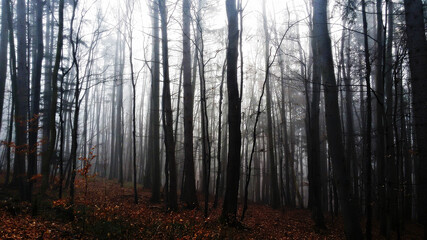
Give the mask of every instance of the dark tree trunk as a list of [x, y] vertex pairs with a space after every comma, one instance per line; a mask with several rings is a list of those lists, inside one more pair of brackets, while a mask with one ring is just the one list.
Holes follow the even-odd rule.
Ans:
[[[42, 175], [49, 173], [49, 167], [55, 155], [55, 150], [56, 128], [55, 119], [57, 107], [58, 91], [58, 87], [57, 83], [59, 74], [59, 69], [61, 61], [63, 42], [64, 15], [64, 0], [59, 0], [59, 23], [57, 45], [54, 67], [52, 75], [52, 82], [51, 80], [52, 88], [52, 93], [50, 113], [50, 117], [49, 122], [50, 122], [49, 147], [49, 157], [42, 162]], [[63, 170], [62, 168], [63, 164], [61, 156], [60, 171], [60, 188], [62, 193]], [[42, 191], [47, 188], [48, 178], [42, 180]], [[63, 142], [63, 130], [61, 127], [61, 143]], [[63, 83], [63, 78], [61, 78], [61, 91], [63, 91], [62, 87]], [[61, 107], [62, 105], [62, 96], [61, 98]], [[61, 122], [61, 126], [64, 124]], [[62, 112], [62, 106], [61, 109]]]
[[18, 42], [17, 49], [17, 53], [18, 69], [16, 83], [16, 90], [15, 107], [16, 105], [15, 113], [16, 135], [15, 139], [16, 145], [14, 172], [14, 181], [18, 186], [20, 190], [21, 199], [29, 199], [25, 194], [26, 179], [25, 178], [25, 165], [26, 153], [28, 152], [27, 145], [27, 131], [28, 101], [29, 92], [28, 85], [28, 72], [27, 59], [26, 16], [26, 11], [25, 0], [17, 0], [17, 38]]
[[28, 167], [27, 174], [29, 181], [28, 194], [31, 198], [33, 180], [29, 180], [37, 173], [37, 165], [38, 147], [37, 140], [39, 124], [40, 106], [40, 87], [41, 77], [44, 46], [43, 43], [43, 8], [44, 4], [42, 0], [37, 0], [36, 5], [36, 30], [35, 32], [36, 38], [34, 41], [34, 45], [35, 55], [33, 56], [33, 60], [31, 98], [32, 98], [31, 105], [31, 119], [29, 129], [29, 148]]
[[[1, 30], [0, 41], [0, 62], [2, 63], [0, 66], [0, 118], [1, 120], [3, 115], [4, 93], [6, 80], [7, 70], [7, 56], [8, 50], [7, 52], [8, 42], [8, 21], [7, 17], [8, 9], [8, 5], [7, 1], [10, 1], [8, 0], [2, 0], [1, 21], [1, 27], [0, 32]], [[0, 132], [1, 130], [2, 122], [0, 119]]]
[[[48, 142], [49, 146], [48, 153], [46, 153], [47, 156], [42, 158], [42, 188], [41, 192], [44, 193], [48, 186], [49, 175], [50, 171], [50, 163], [53, 161], [55, 154], [56, 126], [55, 121], [57, 107], [58, 91], [58, 87], [57, 83], [58, 79], [61, 60], [63, 43], [64, 13], [64, 0], [60, 0], [59, 5], [59, 17], [58, 22], [59, 22], [56, 53], [54, 67], [51, 78], [51, 89], [48, 90], [51, 91], [50, 107], [49, 112], [49, 135]], [[62, 187], [62, 181], [61, 184]]]
[[[310, 103], [309, 112], [309, 138], [306, 143], [310, 145], [309, 151], [310, 159], [308, 163], [309, 179], [310, 189], [309, 194], [310, 200], [310, 205], [312, 213], [312, 217], [317, 227], [321, 228], [325, 228], [324, 216], [322, 211], [321, 180], [320, 170], [321, 162], [320, 149], [321, 145], [320, 140], [320, 111], [319, 107], [320, 103], [321, 77], [321, 69], [319, 51], [319, 42], [314, 39], [311, 42], [312, 47], [313, 61], [312, 98]], [[314, 35], [315, 38], [319, 36]]]
[[110, 158], [110, 165], [109, 178], [110, 180], [116, 177], [117, 177], [117, 160], [115, 156], [116, 145], [116, 130], [115, 132], [116, 124], [116, 97], [118, 76], [119, 46], [119, 42], [120, 34], [118, 30], [116, 34], [117, 34], [115, 50], [114, 71], [113, 89], [111, 100], [111, 113], [112, 111], [111, 118], [111, 132], [110, 151], [111, 149]]
[[384, 120], [384, 72], [383, 68], [384, 64], [383, 62], [384, 54], [384, 35], [382, 15], [382, 0], [376, 0], [376, 12], [377, 25], [376, 48], [375, 81], [376, 111], [376, 122], [375, 120], [376, 128], [376, 152], [378, 179], [378, 201], [381, 232], [384, 236], [387, 236], [389, 232], [388, 226], [388, 213], [386, 208], [387, 202], [387, 188], [385, 182], [386, 174], [385, 151], [385, 143]]
[[[10, 58], [10, 70], [12, 90], [12, 106], [10, 116], [10, 128], [8, 132], [8, 141], [9, 145], [12, 141], [12, 139], [13, 131], [12, 133], [13, 125], [13, 121], [15, 121], [14, 117], [16, 113], [16, 109], [17, 87], [17, 75], [16, 60], [15, 47], [13, 29], [13, 20], [12, 13], [9, 0], [6, 0], [4, 6], [6, 10], [7, 14], [8, 28], [9, 32]], [[7, 150], [7, 158], [8, 156], [7, 163], [6, 184], [10, 183], [9, 182], [10, 174], [10, 161], [11, 163], [10, 154], [12, 146], [10, 145]], [[15, 123], [15, 133], [17, 126]], [[15, 164], [16, 162], [16, 156], [15, 158]]]
[[166, 160], [168, 167], [169, 175], [169, 189], [167, 189], [167, 200], [168, 208], [172, 210], [177, 210], [178, 207], [177, 202], [177, 176], [176, 172], [175, 151], [175, 143], [173, 133], [173, 123], [171, 101], [170, 89], [169, 66], [168, 44], [167, 23], [167, 11], [165, 3], [165, 0], [158, 0], [161, 20], [162, 40], [163, 73], [164, 80], [162, 100], [163, 120], [163, 125], [165, 138], [166, 156]]
[[193, 145], [193, 93], [191, 73], [191, 52], [190, 39], [191, 35], [190, 30], [191, 8], [191, 0], [184, 0], [183, 3], [183, 64], [184, 98], [184, 152], [185, 156], [184, 163], [184, 174], [183, 193], [182, 191], [184, 201], [190, 209], [197, 207], [198, 203], [196, 193], [194, 168]]
[[72, 130], [70, 160], [68, 161], [72, 163], [71, 168], [70, 191], [70, 203], [72, 204], [74, 203], [75, 187], [74, 183], [75, 183], [77, 164], [77, 156], [78, 138], [77, 140], [78, 130], [79, 116], [80, 106], [79, 102], [80, 96], [80, 73], [79, 62], [77, 58], [77, 48], [79, 43], [79, 39], [78, 32], [75, 40], [74, 37], [74, 30], [73, 25], [75, 18], [75, 13], [77, 8], [78, 0], [73, 0], [73, 8], [71, 21], [70, 34], [70, 39], [72, 50], [72, 54], [73, 62], [75, 70], [75, 78], [74, 103], [74, 108], [73, 125]]
[[159, 140], [160, 136], [160, 116], [159, 118], [160, 110], [160, 101], [159, 97], [160, 79], [160, 63], [159, 24], [159, 6], [157, 2], [153, 2], [153, 52], [152, 76], [151, 111], [150, 144], [151, 145], [150, 149], [151, 153], [149, 156], [150, 166], [147, 170], [151, 170], [152, 195], [151, 200], [153, 202], [160, 202], [160, 190], [161, 186], [160, 169], [160, 164], [161, 158], [159, 157], [160, 153], [160, 144]]
[[119, 70], [117, 78], [117, 88], [116, 111], [116, 122], [115, 120], [116, 125], [115, 129], [116, 131], [115, 136], [116, 134], [115, 154], [117, 166], [116, 171], [118, 170], [118, 182], [122, 188], [124, 183], [123, 168], [123, 148], [124, 128], [123, 123], [124, 125], [123, 108], [123, 99], [124, 75], [125, 54], [124, 41], [123, 39], [120, 43], [119, 57]]
[[366, 177], [365, 188], [365, 197], [366, 219], [366, 237], [368, 240], [372, 239], [372, 199], [371, 195], [372, 187], [371, 173], [372, 169], [371, 158], [371, 140], [372, 118], [372, 111], [371, 88], [371, 82], [370, 78], [371, 72], [371, 68], [369, 48], [367, 26], [366, 12], [365, 8], [366, 8], [365, 0], [362, 0], [362, 9], [363, 25], [364, 41], [364, 45], [365, 67], [366, 67], [365, 74], [365, 80], [367, 91], [367, 116], [365, 140], [366, 142], [365, 179]]
[[228, 22], [228, 37], [227, 60], [227, 79], [228, 99], [229, 103], [228, 108], [229, 136], [229, 147], [227, 171], [226, 188], [222, 213], [222, 217], [226, 223], [232, 223], [236, 221], [239, 180], [240, 176], [240, 159], [241, 137], [240, 125], [241, 119], [241, 104], [239, 94], [237, 75], [238, 47], [239, 30], [238, 27], [238, 14], [235, 0], [226, 0], [226, 7]]
[[342, 137], [342, 132], [338, 101], [338, 88], [336, 84], [330, 37], [329, 37], [327, 17], [327, 0], [314, 0], [313, 32], [318, 45], [320, 66], [322, 70], [322, 77], [324, 85], [326, 123], [329, 147], [334, 169], [334, 176], [337, 186], [339, 200], [344, 219], [344, 227], [347, 239], [362, 239], [362, 231], [360, 225], [357, 203], [354, 199], [350, 190], [351, 185], [346, 166], [346, 162]]
[[218, 204], [219, 195], [221, 194], [220, 189], [221, 183], [221, 179], [222, 163], [221, 158], [222, 140], [222, 116], [223, 110], [222, 112], [223, 98], [223, 93], [226, 65], [226, 61], [225, 59], [222, 71], [221, 81], [220, 88], [220, 99], [218, 109], [219, 109], [218, 126], [218, 137], [217, 158], [218, 166], [216, 178], [215, 198], [213, 207], [216, 208]]
[[265, 55], [266, 79], [266, 83], [267, 119], [267, 144], [268, 152], [267, 152], [270, 171], [270, 191], [271, 195], [270, 204], [272, 208], [280, 208], [280, 194], [278, 186], [277, 172], [277, 168], [275, 160], [274, 149], [273, 125], [272, 120], [272, 96], [271, 92], [269, 70], [266, 68], [269, 68], [269, 59], [270, 55], [269, 48], [270, 38], [268, 30], [267, 21], [267, 17], [265, 8], [265, 4], [266, 0], [263, 0], [263, 20], [264, 36], [266, 41], [265, 46]]
[[423, 18], [423, 6], [421, 0], [404, 0], [406, 27], [407, 40], [407, 44], [409, 51], [409, 60], [411, 77], [410, 82], [411, 82], [413, 102], [412, 101], [414, 116], [418, 160], [416, 167], [421, 174], [418, 174], [417, 182], [418, 210], [418, 217], [420, 222], [424, 227], [424, 239], [427, 239], [427, 208], [425, 204], [427, 201], [427, 174], [424, 173], [427, 171], [427, 106], [427, 92], [427, 71], [424, 70], [427, 65], [427, 44], [425, 36], [425, 24]]

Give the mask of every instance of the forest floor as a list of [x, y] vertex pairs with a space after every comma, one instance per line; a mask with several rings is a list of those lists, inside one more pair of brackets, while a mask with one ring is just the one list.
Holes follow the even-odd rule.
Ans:
[[[326, 216], [327, 230], [316, 230], [310, 216], [310, 211], [298, 209], [274, 210], [267, 206], [256, 204], [250, 204], [242, 228], [238, 229], [222, 225], [219, 221], [220, 208], [210, 210], [209, 218], [205, 219], [201, 210], [185, 210], [182, 205], [178, 212], [166, 212], [163, 204], [152, 204], [149, 199], [151, 194], [149, 191], [140, 189], [138, 206], [133, 203], [133, 192], [130, 186], [121, 187], [115, 182], [98, 178], [89, 180], [86, 191], [84, 179], [77, 179], [77, 190], [75, 206], [71, 208], [65, 199], [55, 200], [49, 200], [49, 196], [39, 199], [36, 216], [32, 215], [31, 203], [23, 203], [13, 198], [14, 193], [0, 187], [0, 239], [344, 239], [342, 219]], [[416, 235], [418, 231], [417, 226], [408, 229], [404, 239], [419, 239]], [[373, 239], [379, 239], [376, 231]], [[55, 199], [52, 195], [51, 199]]]

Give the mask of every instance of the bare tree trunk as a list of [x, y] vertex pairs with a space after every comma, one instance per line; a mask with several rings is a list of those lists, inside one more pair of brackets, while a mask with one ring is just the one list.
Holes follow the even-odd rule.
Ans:
[[366, 10], [365, 9], [366, 7], [365, 0], [362, 0], [363, 31], [364, 35], [364, 45], [365, 65], [366, 69], [365, 76], [365, 80], [367, 91], [367, 116], [365, 142], [366, 140], [366, 150], [365, 173], [366, 183], [365, 194], [365, 198], [366, 216], [367, 220], [366, 225], [366, 238], [369, 240], [372, 238], [372, 213], [371, 196], [372, 186], [371, 173], [372, 169], [371, 158], [371, 139], [372, 117], [372, 110], [371, 89], [370, 76], [371, 72], [371, 68], [369, 48], [367, 28]]
[[118, 66], [119, 36], [119, 31], [117, 31], [117, 36], [115, 52], [114, 69], [114, 76], [112, 93], [111, 102], [111, 134], [110, 151], [111, 149], [110, 156], [110, 165], [109, 178], [110, 180], [114, 178], [115, 177], [116, 169], [116, 165], [117, 159], [115, 159], [115, 142], [116, 138], [115, 133], [115, 124], [116, 112], [115, 114], [116, 105], [115, 107], [116, 99], [115, 101], [116, 95], [117, 81], [118, 69], [117, 71]]
[[160, 202], [160, 191], [161, 185], [160, 170], [160, 164], [161, 158], [159, 157], [160, 151], [160, 144], [159, 140], [160, 134], [160, 119], [159, 115], [160, 110], [159, 106], [160, 70], [160, 60], [159, 53], [160, 49], [159, 40], [160, 42], [159, 33], [159, 6], [157, 1], [153, 1], [153, 7], [153, 53], [152, 78], [151, 115], [150, 114], [151, 122], [151, 130], [150, 128], [151, 135], [150, 139], [151, 147], [149, 146], [151, 153], [149, 156], [151, 164], [147, 171], [151, 170], [151, 175], [152, 191], [151, 202]]
[[221, 159], [222, 139], [222, 116], [223, 110], [222, 112], [223, 96], [223, 92], [225, 75], [226, 65], [226, 61], [225, 59], [224, 64], [222, 70], [221, 82], [220, 87], [220, 97], [218, 109], [219, 109], [218, 126], [218, 137], [217, 158], [218, 166], [216, 179], [215, 198], [213, 207], [216, 208], [218, 204], [219, 195], [222, 193], [220, 193], [221, 179], [221, 173], [222, 169], [221, 166], [222, 164]]
[[128, 36], [129, 40], [127, 41], [128, 45], [129, 55], [129, 61], [131, 72], [132, 97], [132, 128], [132, 152], [133, 174], [133, 180], [134, 200], [134, 204], [138, 204], [137, 180], [136, 152], [136, 80], [134, 75], [133, 52], [133, 29], [132, 31], [133, 23], [133, 14], [135, 1], [131, 1], [126, 4], [128, 23]]
[[237, 77], [238, 43], [239, 34], [238, 23], [238, 14], [235, 0], [226, 0], [226, 7], [228, 22], [228, 37], [227, 60], [227, 83], [229, 107], [228, 111], [229, 133], [229, 147], [227, 171], [227, 181], [222, 213], [222, 218], [226, 223], [230, 223], [232, 224], [237, 221], [236, 217], [237, 213], [237, 202], [240, 172], [240, 159], [241, 137], [240, 125], [241, 121], [241, 103], [240, 101]]
[[[58, 31], [57, 46], [54, 67], [52, 74], [52, 78], [51, 83], [52, 84], [50, 106], [49, 119], [49, 149], [47, 154], [48, 156], [42, 158], [42, 187], [41, 192], [44, 193], [48, 186], [48, 182], [50, 170], [50, 163], [53, 161], [55, 154], [56, 126], [55, 121], [57, 105], [58, 93], [58, 88], [57, 84], [62, 53], [63, 41], [64, 15], [64, 0], [59, 0], [59, 16], [58, 20], [59, 24]], [[61, 184], [61, 191], [62, 189], [62, 183], [60, 180]], [[61, 83], [64, 81], [61, 79]]]
[[26, 28], [26, 11], [25, 0], [19, 0], [17, 3], [17, 41], [18, 39], [17, 51], [18, 69], [16, 83], [16, 99], [15, 105], [16, 139], [15, 137], [16, 146], [14, 172], [14, 182], [18, 185], [20, 192], [21, 199], [28, 199], [25, 193], [26, 181], [25, 164], [26, 154], [28, 150], [26, 146], [27, 144], [27, 134], [28, 98], [29, 94], [28, 83], [27, 53]]
[[70, 41], [72, 49], [72, 53], [73, 63], [75, 70], [75, 82], [74, 99], [74, 103], [75, 110], [73, 120], [71, 147], [70, 157], [70, 161], [72, 164], [71, 170], [70, 189], [70, 203], [74, 205], [75, 184], [74, 186], [76, 176], [77, 160], [77, 153], [78, 141], [77, 137], [78, 133], [78, 129], [80, 105], [79, 103], [80, 95], [80, 75], [79, 62], [77, 58], [77, 49], [79, 42], [79, 34], [77, 31], [77, 36], [75, 40], [73, 36], [74, 32], [73, 24], [75, 19], [75, 14], [78, 2], [78, 0], [73, 0], [73, 10], [71, 19], [70, 30]]
[[46, 8], [46, 23], [45, 46], [45, 57], [46, 61], [44, 65], [44, 85], [43, 100], [42, 133], [42, 139], [47, 143], [42, 145], [42, 155], [41, 153], [42, 161], [42, 166], [47, 160], [50, 156], [49, 150], [50, 146], [51, 115], [52, 95], [52, 77], [53, 73], [52, 71], [54, 54], [54, 32], [55, 24], [54, 24], [50, 13], [51, 9], [55, 9], [55, 5], [49, 0], [45, 0]]
[[376, 46], [375, 84], [376, 108], [376, 158], [378, 163], [377, 167], [378, 175], [378, 201], [381, 232], [384, 236], [387, 236], [389, 232], [386, 206], [387, 204], [387, 188], [385, 182], [386, 175], [385, 154], [384, 145], [385, 147], [384, 120], [384, 73], [383, 69], [384, 47], [384, 36], [382, 14], [382, 0], [376, 0], [377, 27]]
[[[308, 163], [309, 181], [311, 191], [309, 191], [310, 205], [312, 213], [312, 217], [318, 228], [325, 228], [325, 224], [322, 209], [321, 184], [321, 177], [320, 172], [321, 160], [320, 156], [321, 152], [320, 133], [320, 108], [319, 110], [320, 101], [321, 81], [322, 83], [319, 43], [316, 39], [312, 39], [311, 43], [312, 47], [313, 61], [312, 97], [310, 105], [309, 110], [309, 138], [310, 153], [309, 151], [310, 158]], [[315, 38], [319, 36], [314, 35]]]
[[386, 166], [387, 166], [386, 170], [388, 175], [389, 180], [387, 186], [389, 192], [387, 196], [388, 202], [387, 206], [389, 229], [397, 230], [400, 235], [399, 220], [399, 210], [400, 208], [398, 203], [400, 184], [398, 179], [399, 173], [399, 164], [398, 164], [395, 152], [394, 132], [393, 127], [394, 126], [393, 119], [394, 110], [393, 105], [393, 55], [392, 55], [394, 28], [394, 20], [393, 13], [394, 9], [392, 1], [387, 1], [387, 7], [388, 11], [387, 16], [388, 26], [388, 33], [385, 52], [385, 65], [384, 70], [386, 104], [385, 119], [386, 154], [385, 161], [387, 162]]
[[[272, 99], [270, 85], [270, 81], [269, 70], [266, 70], [267, 78], [266, 87], [267, 114], [267, 135], [268, 159], [270, 171], [270, 182], [271, 204], [272, 208], [280, 208], [280, 195], [278, 185], [277, 172], [277, 168], [275, 160], [274, 151], [274, 144], [272, 120]], [[263, 21], [264, 33], [266, 41], [265, 46], [265, 65], [267, 69], [269, 66], [269, 48], [270, 38], [268, 30], [266, 13], [265, 6], [266, 0], [263, 0]]]
[[123, 101], [124, 73], [125, 55], [124, 40], [123, 43], [120, 47], [119, 60], [120, 64], [118, 76], [117, 94], [116, 113], [116, 137], [117, 141], [115, 145], [116, 149], [115, 150], [116, 157], [118, 162], [118, 181], [122, 188], [124, 183], [123, 168], [123, 149], [124, 127], [124, 120], [123, 113], [124, 115], [123, 105]]
[[44, 46], [43, 43], [43, 8], [44, 4], [42, 0], [37, 0], [36, 5], [36, 17], [35, 32], [36, 38], [33, 46], [35, 54], [33, 56], [32, 82], [31, 95], [31, 109], [30, 113], [31, 119], [29, 127], [29, 148], [27, 176], [28, 178], [28, 196], [31, 200], [32, 190], [33, 180], [31, 180], [33, 175], [37, 174], [37, 163], [38, 149], [37, 138], [39, 125], [40, 105], [40, 87], [41, 77]]
[[0, 32], [1, 30], [0, 43], [0, 62], [3, 62], [0, 66], [0, 130], [1, 132], [2, 121], [1, 121], [3, 114], [4, 94], [7, 72], [7, 58], [8, 48], [7, 50], [8, 44], [8, 20], [7, 16], [8, 10], [8, 5], [7, 1], [10, 1], [8, 0], [2, 0], [1, 21], [1, 27]]
[[[13, 19], [11, 11], [10, 4], [9, 0], [6, 0], [4, 3], [7, 5], [3, 5], [6, 10], [7, 14], [8, 27], [9, 33], [9, 38], [10, 52], [9, 50], [10, 58], [9, 60], [10, 64], [10, 70], [12, 90], [12, 108], [10, 114], [10, 128], [8, 134], [8, 143], [12, 143], [12, 137], [13, 121], [15, 121], [14, 117], [16, 113], [16, 109], [17, 87], [17, 75], [16, 60], [15, 47], [13, 29]], [[6, 183], [9, 184], [10, 170], [10, 158], [11, 146], [9, 146], [7, 151], [8, 163], [6, 177]], [[15, 122], [15, 133], [16, 131], [17, 125]], [[15, 156], [15, 164], [16, 162], [16, 154]], [[14, 181], [14, 174], [13, 179]]]
[[327, 17], [327, 0], [314, 0], [313, 32], [318, 45], [320, 66], [322, 70], [322, 78], [324, 83], [325, 95], [325, 106], [327, 133], [331, 156], [334, 168], [334, 177], [336, 181], [341, 208], [343, 213], [345, 234], [348, 239], [361, 239], [363, 238], [359, 220], [360, 217], [357, 212], [357, 202], [354, 201], [350, 189], [350, 180], [345, 165], [345, 159], [344, 148], [342, 138], [341, 123], [338, 102], [338, 89], [336, 83], [334, 72], [334, 66], [332, 54], [331, 43], [328, 30]]
[[[14, 117], [13, 119], [15, 108], [14, 99], [14, 96], [13, 96], [9, 99], [11, 99], [10, 104], [9, 123], [7, 137], [7, 142], [10, 143], [12, 142], [13, 131], [13, 127]], [[4, 185], [7, 186], [8, 186], [10, 178], [11, 164], [11, 146], [7, 146], [6, 153], [6, 172]], [[2, 5], [6, 7], [8, 5]]]
[[425, 133], [427, 132], [427, 106], [425, 103], [427, 102], [426, 85], [427, 73], [425, 70], [425, 66], [427, 66], [427, 44], [425, 36], [425, 25], [423, 15], [423, 6], [421, 0], [404, 0], [405, 12], [407, 43], [409, 51], [409, 59], [411, 78], [410, 80], [412, 88], [414, 120], [415, 124], [416, 139], [418, 154], [418, 160], [416, 164], [416, 168], [419, 172], [417, 180], [418, 214], [419, 221], [424, 227], [424, 239], [427, 239], [427, 208], [425, 204], [427, 201], [427, 174], [424, 173], [427, 171], [427, 137]]
[[171, 102], [170, 88], [169, 69], [168, 41], [167, 26], [167, 11], [165, 3], [165, 0], [158, 0], [161, 20], [162, 40], [163, 73], [164, 79], [162, 102], [163, 118], [163, 124], [165, 137], [166, 157], [166, 161], [168, 165], [168, 169], [170, 176], [170, 185], [168, 190], [167, 188], [168, 202], [168, 208], [172, 210], [176, 210], [178, 208], [177, 203], [177, 176], [176, 172], [175, 151], [175, 143], [173, 135], [173, 124]]
[[193, 93], [191, 73], [191, 50], [190, 41], [191, 35], [190, 31], [191, 7], [191, 0], [183, 0], [183, 58], [184, 104], [184, 152], [185, 156], [184, 165], [184, 174], [183, 193], [183, 199], [187, 205], [188, 208], [192, 209], [198, 206], [195, 183], [194, 163], [193, 150]]
[[[345, 142], [346, 156], [348, 163], [349, 169], [352, 176], [352, 187], [355, 198], [359, 199], [358, 198], [357, 173], [357, 165], [355, 162], [357, 161], [354, 128], [353, 105], [353, 94], [350, 75], [351, 67], [349, 61], [345, 66], [345, 57], [350, 58], [350, 46], [346, 46], [346, 40], [349, 44], [350, 42], [351, 35], [349, 31], [347, 38], [344, 33], [347, 31], [343, 31], [343, 36], [341, 44], [340, 55], [342, 67], [342, 75], [344, 84], [345, 96], [345, 112], [346, 140]], [[346, 55], [343, 54], [346, 52]]]

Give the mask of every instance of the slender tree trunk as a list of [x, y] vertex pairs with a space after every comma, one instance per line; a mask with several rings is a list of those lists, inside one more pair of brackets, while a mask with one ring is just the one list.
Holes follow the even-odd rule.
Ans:
[[113, 85], [111, 101], [111, 134], [110, 151], [111, 149], [110, 156], [110, 165], [109, 178], [110, 180], [114, 178], [115, 176], [116, 168], [115, 164], [116, 166], [117, 159], [115, 159], [115, 142], [116, 138], [115, 133], [115, 121], [116, 115], [115, 111], [116, 107], [115, 104], [117, 80], [118, 70], [117, 71], [118, 66], [119, 36], [119, 31], [117, 31], [117, 36], [115, 52], [114, 69], [114, 79], [112, 85]]
[[72, 54], [73, 62], [75, 70], [75, 79], [74, 102], [74, 111], [72, 133], [71, 145], [70, 160], [69, 160], [72, 164], [71, 168], [70, 191], [70, 203], [74, 205], [75, 184], [74, 186], [76, 176], [77, 162], [77, 156], [78, 138], [77, 140], [80, 106], [79, 102], [80, 96], [80, 75], [79, 62], [77, 58], [77, 48], [79, 43], [79, 39], [78, 32], [75, 40], [74, 37], [74, 30], [73, 25], [75, 18], [75, 14], [78, 2], [78, 0], [73, 0], [73, 8], [70, 27], [70, 39], [72, 50]]
[[163, 73], [164, 80], [162, 101], [163, 119], [163, 123], [165, 139], [166, 155], [166, 161], [168, 165], [168, 169], [170, 176], [169, 182], [170, 184], [169, 189], [167, 189], [168, 201], [168, 208], [172, 210], [176, 210], [178, 208], [177, 203], [177, 176], [176, 172], [175, 151], [175, 141], [173, 135], [173, 124], [171, 102], [170, 88], [169, 69], [169, 65], [167, 24], [167, 11], [165, 3], [165, 0], [158, 0], [161, 20], [162, 40]]
[[27, 174], [29, 181], [28, 191], [28, 195], [31, 199], [33, 179], [32, 181], [31, 179], [33, 175], [37, 174], [37, 165], [38, 147], [37, 140], [39, 124], [40, 106], [40, 87], [44, 46], [43, 43], [43, 8], [44, 4], [42, 0], [37, 0], [36, 5], [36, 24], [35, 28], [36, 38], [34, 41], [34, 45], [35, 55], [33, 56], [33, 60], [31, 98], [32, 98], [31, 105], [31, 119], [29, 129], [29, 146], [28, 167]]
[[387, 208], [388, 215], [390, 219], [388, 220], [389, 224], [388, 228], [392, 228], [394, 230], [400, 230], [398, 225], [399, 223], [399, 206], [398, 202], [400, 185], [398, 178], [399, 174], [399, 164], [398, 164], [395, 152], [395, 148], [393, 124], [393, 117], [394, 113], [393, 102], [393, 55], [392, 55], [394, 27], [394, 16], [393, 18], [394, 9], [392, 1], [388, 1], [387, 4], [388, 11], [387, 16], [388, 26], [388, 35], [386, 44], [385, 59], [385, 90], [386, 102], [385, 121], [386, 153], [385, 157], [389, 181], [387, 187], [389, 192], [387, 197], [388, 201]]
[[[50, 117], [49, 122], [49, 143], [48, 158], [42, 158], [42, 188], [41, 192], [43, 193], [47, 189], [50, 169], [50, 163], [52, 162], [55, 155], [55, 146], [56, 128], [55, 119], [57, 106], [58, 92], [58, 88], [57, 84], [62, 53], [63, 41], [64, 17], [64, 0], [59, 0], [59, 16], [58, 20], [59, 24], [58, 31], [57, 46], [54, 67], [52, 74], [52, 81], [51, 79], [52, 88], [51, 103], [49, 117]], [[63, 78], [61, 78], [61, 86], [63, 81]], [[62, 181], [61, 183], [61, 190], [62, 188]], [[61, 137], [63, 134], [61, 132]], [[61, 91], [63, 90], [61, 87]], [[61, 100], [62, 103], [62, 97]]]
[[205, 200], [204, 213], [206, 219], [208, 216], [209, 191], [210, 179], [211, 146], [209, 138], [209, 125], [207, 113], [206, 83], [205, 74], [204, 51], [204, 45], [202, 27], [200, 21], [200, 15], [197, 23], [200, 34], [200, 43], [198, 51], [200, 56], [199, 61], [200, 90], [201, 98], [200, 104], [201, 110], [201, 114], [202, 146], [202, 157], [203, 179], [203, 187]]
[[219, 109], [218, 126], [218, 137], [217, 156], [217, 160], [218, 164], [216, 180], [215, 196], [214, 203], [213, 207], [216, 208], [218, 204], [219, 195], [221, 194], [220, 190], [221, 182], [221, 175], [222, 167], [221, 169], [222, 163], [221, 159], [222, 141], [222, 116], [223, 110], [222, 112], [223, 98], [223, 92], [225, 76], [226, 65], [226, 61], [225, 59], [222, 71], [220, 89], [220, 97], [218, 109]]
[[[1, 30], [0, 41], [0, 62], [2, 63], [0, 66], [0, 118], [1, 120], [3, 115], [4, 93], [7, 73], [7, 58], [8, 48], [7, 50], [8, 44], [8, 20], [7, 16], [8, 10], [8, 5], [7, 1], [10, 1], [8, 0], [2, 0], [1, 19], [1, 27], [0, 32]], [[0, 132], [1, 130], [2, 122], [0, 119]]]
[[366, 226], [366, 237], [368, 240], [372, 239], [372, 200], [371, 195], [372, 189], [371, 170], [372, 172], [371, 155], [371, 140], [372, 118], [372, 111], [371, 88], [371, 82], [370, 78], [371, 72], [371, 68], [369, 48], [367, 28], [366, 10], [365, 9], [366, 7], [365, 0], [362, 0], [362, 8], [363, 26], [364, 40], [364, 44], [365, 68], [366, 66], [365, 75], [365, 80], [367, 91], [367, 116], [365, 140], [366, 142], [366, 149], [365, 172], [366, 183], [365, 192], [365, 197], [366, 219], [367, 217]]
[[133, 180], [134, 200], [134, 204], [138, 204], [137, 180], [137, 170], [136, 159], [137, 155], [136, 151], [136, 81], [134, 73], [133, 54], [133, 35], [132, 24], [133, 16], [132, 16], [134, 8], [134, 3], [133, 1], [130, 3], [126, 3], [129, 5], [127, 11], [129, 20], [128, 33], [129, 41], [128, 39], [129, 61], [131, 72], [132, 98], [131, 103], [132, 101], [132, 152], [133, 174]]
[[382, 0], [377, 0], [376, 3], [377, 30], [376, 43], [375, 87], [376, 105], [376, 157], [378, 164], [378, 201], [381, 232], [384, 236], [387, 236], [389, 231], [388, 226], [387, 212], [386, 208], [387, 202], [387, 188], [385, 182], [386, 175], [385, 152], [384, 146], [385, 146], [384, 117], [384, 73], [383, 69], [384, 47], [384, 35], [382, 15]]
[[[9, 38], [10, 52], [9, 50], [10, 58], [9, 60], [12, 90], [12, 106], [10, 118], [10, 128], [8, 134], [9, 135], [8, 140], [9, 146], [7, 151], [8, 160], [8, 164], [7, 168], [8, 168], [6, 175], [6, 183], [9, 183], [10, 171], [10, 152], [12, 147], [11, 142], [12, 144], [12, 137], [13, 121], [16, 121], [14, 118], [15, 114], [17, 93], [17, 75], [16, 60], [15, 47], [13, 29], [13, 20], [12, 13], [9, 0], [6, 0], [4, 6], [7, 11], [7, 17], [9, 34]], [[15, 123], [15, 131], [16, 133], [17, 124]], [[15, 154], [15, 162], [16, 160], [16, 152]]]
[[[268, 159], [270, 171], [270, 182], [271, 204], [272, 208], [280, 208], [280, 194], [278, 186], [277, 172], [277, 168], [275, 160], [274, 151], [274, 145], [275, 145], [273, 136], [272, 115], [272, 100], [270, 82], [269, 70], [266, 69], [267, 78], [266, 87], [267, 114], [267, 135]], [[270, 56], [269, 48], [270, 38], [268, 30], [267, 21], [267, 17], [265, 8], [266, 0], [263, 0], [263, 19], [264, 33], [266, 41], [265, 50], [265, 65], [267, 69], [269, 66], [269, 54]]]
[[160, 98], [159, 99], [160, 77], [160, 47], [159, 40], [160, 42], [159, 33], [159, 6], [157, 1], [153, 1], [153, 51], [152, 80], [152, 97], [151, 101], [152, 105], [151, 114], [150, 118], [152, 119], [151, 124], [151, 130], [152, 137], [150, 137], [150, 141], [152, 141], [151, 149], [152, 153], [150, 156], [151, 160], [151, 171], [152, 193], [151, 202], [160, 202], [160, 191], [161, 185], [160, 170], [160, 164], [161, 158], [159, 157], [160, 153], [160, 140], [159, 142], [160, 134], [160, 116], [159, 118], [160, 110], [159, 104]]

